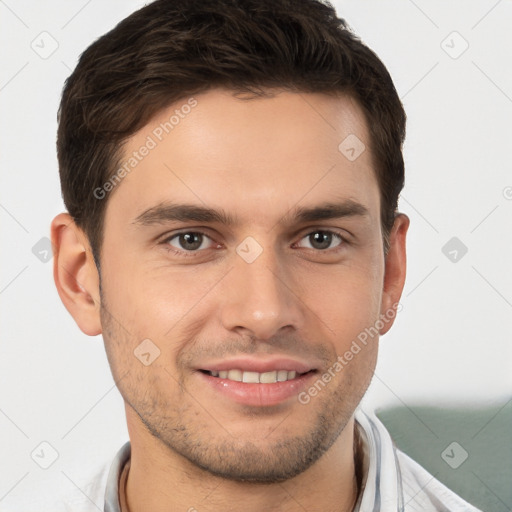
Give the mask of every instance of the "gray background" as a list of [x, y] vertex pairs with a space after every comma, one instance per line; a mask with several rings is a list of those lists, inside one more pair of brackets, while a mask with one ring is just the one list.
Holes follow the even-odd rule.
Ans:
[[[338, 12], [387, 65], [408, 115], [408, 130], [405, 148], [406, 182], [399, 208], [411, 217], [408, 244], [408, 275], [402, 300], [403, 309], [390, 333], [382, 337], [380, 359], [373, 382], [365, 401], [367, 408], [400, 408], [414, 421], [390, 425], [397, 440], [409, 434], [408, 451], [420, 446], [417, 429], [444, 430], [421, 406], [473, 409], [480, 414], [467, 438], [488, 434], [475, 453], [453, 428], [438, 436], [438, 449], [424, 444], [432, 459], [429, 469], [435, 466], [491, 504], [487, 510], [512, 510], [512, 498], [485, 468], [497, 457], [510, 453], [511, 437], [492, 430], [510, 409], [512, 394], [512, 351], [510, 323], [512, 308], [512, 169], [510, 150], [512, 143], [512, 1], [467, 1], [335, 1]], [[56, 113], [63, 84], [86, 46], [144, 3], [136, 1], [0, 1], [1, 72], [0, 77], [0, 219], [2, 242], [0, 273], [0, 308], [2, 332], [0, 347], [0, 510], [27, 510], [23, 500], [83, 486], [93, 468], [110, 458], [127, 438], [123, 404], [113, 382], [100, 337], [90, 338], [81, 333], [61, 303], [53, 283], [51, 254], [46, 253], [50, 221], [62, 208], [55, 151]], [[468, 461], [456, 469], [447, 466], [441, 452], [453, 440], [467, 449]], [[46, 470], [39, 466], [52, 462], [52, 449], [59, 456]], [[472, 460], [475, 470], [461, 472]], [[503, 459], [504, 470], [510, 470], [510, 459]]]

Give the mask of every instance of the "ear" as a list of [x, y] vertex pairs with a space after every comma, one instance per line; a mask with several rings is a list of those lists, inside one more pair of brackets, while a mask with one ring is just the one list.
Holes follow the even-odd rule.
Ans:
[[390, 235], [390, 241], [389, 250], [385, 260], [385, 273], [384, 277], [381, 310], [381, 315], [385, 315], [389, 319], [384, 326], [379, 332], [382, 335], [389, 331], [394, 322], [395, 314], [390, 318], [389, 312], [393, 309], [396, 309], [402, 293], [405, 281], [406, 273], [406, 236], [410, 221], [408, 217], [403, 213], [399, 213], [396, 217]]
[[53, 263], [54, 280], [61, 300], [80, 328], [87, 335], [94, 336], [101, 333], [100, 310], [99, 276], [87, 237], [84, 233], [75, 223], [68, 213], [61, 213], [54, 218], [51, 225], [51, 238], [54, 252]]

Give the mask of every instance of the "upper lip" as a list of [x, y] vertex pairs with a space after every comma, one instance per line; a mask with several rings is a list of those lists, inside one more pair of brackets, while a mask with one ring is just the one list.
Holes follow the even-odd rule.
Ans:
[[206, 363], [198, 368], [199, 370], [214, 371], [223, 371], [235, 369], [243, 371], [249, 371], [261, 373], [282, 370], [295, 371], [302, 374], [315, 369], [310, 363], [294, 359], [282, 357], [262, 359], [258, 359], [245, 357], [239, 357], [237, 358], [227, 359]]

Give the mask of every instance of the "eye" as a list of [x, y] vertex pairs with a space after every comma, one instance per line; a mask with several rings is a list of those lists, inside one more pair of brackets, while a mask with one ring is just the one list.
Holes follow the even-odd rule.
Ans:
[[[340, 235], [332, 231], [324, 230], [317, 230], [310, 233], [304, 237], [298, 245], [304, 247], [322, 251], [340, 246], [345, 242], [344, 238]], [[306, 241], [306, 245], [301, 244], [302, 241]], [[338, 242], [334, 245], [332, 245], [333, 242]]]
[[213, 242], [205, 233], [189, 231], [191, 232], [183, 232], [174, 235], [163, 241], [164, 243], [169, 245], [175, 249], [178, 249], [178, 252], [182, 251], [191, 252], [196, 252], [202, 249], [205, 249], [209, 247], [208, 242], [213, 243]]

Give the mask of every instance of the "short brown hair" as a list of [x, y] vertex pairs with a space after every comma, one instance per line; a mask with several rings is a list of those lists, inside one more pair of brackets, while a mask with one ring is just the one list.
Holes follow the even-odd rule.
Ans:
[[123, 143], [146, 124], [162, 109], [183, 98], [216, 87], [224, 87], [233, 91], [265, 96], [265, 89], [275, 88], [299, 92], [344, 93], [354, 98], [363, 109], [370, 133], [369, 145], [380, 190], [382, 227], [386, 254], [400, 192], [404, 184], [404, 167], [402, 147], [405, 136], [406, 115], [387, 69], [377, 56], [349, 28], [344, 19], [339, 19], [331, 3], [311, 0], [157, 0], [132, 14], [87, 48], [65, 85], [60, 106], [57, 146], [62, 194], [67, 209], [77, 225], [87, 234], [99, 270], [101, 247], [106, 200], [97, 199], [93, 191], [112, 178], [120, 161]]

